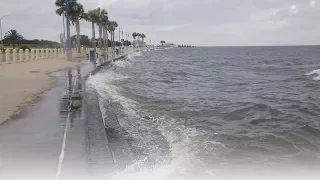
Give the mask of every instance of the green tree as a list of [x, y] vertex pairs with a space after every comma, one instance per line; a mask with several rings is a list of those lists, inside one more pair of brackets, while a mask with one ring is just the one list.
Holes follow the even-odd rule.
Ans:
[[166, 42], [162, 40], [160, 42], [162, 45], [163, 47]]
[[139, 49], [141, 45], [140, 44], [140, 40], [141, 34], [139, 33], [137, 33], [138, 41], [138, 47]]
[[135, 39], [136, 41], [137, 33], [135, 31], [132, 35], [132, 36], [134, 40], [134, 46], [135, 44]]
[[97, 8], [98, 16], [98, 20], [97, 24], [99, 27], [99, 47], [101, 51], [102, 49], [102, 37], [103, 29], [104, 25], [108, 22], [108, 14], [106, 10], [104, 9]]
[[15, 48], [15, 44], [20, 44], [18, 43], [22, 40], [24, 40], [24, 38], [21, 34], [17, 32], [17, 30], [12, 29], [10, 30], [6, 33], [5, 32], [4, 41], [10, 42], [13, 46], [13, 48]]
[[142, 42], [142, 46], [144, 46], [144, 40], [146, 37], [147, 36], [143, 33], [141, 34]]
[[[81, 3], [77, 3], [72, 1], [68, 3], [68, 10], [69, 20], [73, 23], [71, 24], [76, 26], [77, 40], [76, 39], [77, 43], [78, 53], [81, 53], [80, 40], [80, 21], [81, 19], [85, 19], [87, 18], [87, 14], [85, 12], [82, 4]], [[66, 5], [65, 0], [56, 0], [55, 4], [58, 9], [57, 8], [56, 13], [60, 16], [64, 14], [66, 9]]]
[[115, 31], [118, 26], [118, 23], [115, 21], [109, 21], [108, 24], [108, 28], [107, 26], [109, 33], [110, 31], [111, 37], [111, 41], [113, 49], [114, 50], [115, 48], [115, 39], [114, 41], [115, 35]]
[[86, 20], [90, 21], [92, 24], [92, 41], [94, 50], [96, 53], [96, 44], [95, 39], [96, 41], [95, 34], [95, 24], [99, 22], [99, 11], [96, 9], [92, 9], [94, 10], [89, 10], [87, 14], [87, 18], [88, 17]]

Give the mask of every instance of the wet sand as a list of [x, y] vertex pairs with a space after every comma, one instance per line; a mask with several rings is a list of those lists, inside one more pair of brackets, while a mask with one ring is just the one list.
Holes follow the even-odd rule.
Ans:
[[39, 60], [6, 65], [4, 66], [0, 66], [0, 124], [20, 114], [22, 109], [27, 105], [35, 100], [44, 91], [52, 87], [54, 83], [54, 79], [50, 75], [50, 73], [61, 69], [70, 67], [74, 67], [81, 64], [78, 62], [68, 62], [63, 59], [57, 58], [55, 59]]

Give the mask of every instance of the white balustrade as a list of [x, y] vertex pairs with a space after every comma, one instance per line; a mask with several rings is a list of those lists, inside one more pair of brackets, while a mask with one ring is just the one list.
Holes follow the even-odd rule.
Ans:
[[45, 49], [41, 49], [41, 54], [40, 59], [44, 59], [45, 57]]
[[20, 55], [19, 61], [21, 61], [19, 62], [24, 61], [24, 54], [23, 49], [20, 49], [19, 52], [19, 57]]
[[29, 59], [29, 49], [25, 49], [25, 54], [24, 52], [25, 57], [25, 61], [28, 61]]
[[8, 48], [5, 52], [6, 63], [11, 63], [10, 56], [10, 51]]
[[14, 63], [18, 62], [17, 61], [17, 51], [18, 50], [14, 49], [12, 50], [13, 62]]
[[45, 58], [48, 59], [49, 57], [49, 50], [50, 49], [46, 48], [46, 54]]
[[30, 60], [34, 60], [35, 58], [35, 50], [33, 49], [31, 49]]
[[40, 49], [36, 49], [36, 59], [35, 57], [36, 60], [40, 59]]

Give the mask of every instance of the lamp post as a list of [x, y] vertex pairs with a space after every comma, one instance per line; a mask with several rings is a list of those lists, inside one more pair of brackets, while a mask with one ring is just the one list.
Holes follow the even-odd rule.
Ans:
[[[67, 34], [66, 41], [66, 49], [65, 47], [66, 53], [66, 59], [67, 61], [71, 61], [72, 59], [71, 45], [70, 32], [70, 26], [69, 11], [69, 0], [65, 0], [66, 8], [65, 12], [66, 22], [66, 30]], [[74, 0], [75, 5], [76, 7], [76, 0]], [[72, 1], [72, 0], [70, 1], [71, 3]]]
[[[121, 36], [121, 45], [120, 43], [121, 47], [121, 51], [124, 44], [123, 31], [122, 29]], [[124, 51], [124, 49], [122, 50]], [[123, 53], [124, 53], [125, 52], [123, 52]]]
[[[107, 32], [108, 33], [106, 29], [108, 24], [106, 23], [108, 23], [107, 20], [104, 19], [103, 22], [103, 26], [102, 26], [103, 28], [104, 36], [103, 40], [104, 38], [104, 50], [103, 52], [105, 60], [109, 59], [108, 58], [108, 36]], [[102, 22], [102, 17], [101, 20]]]
[[5, 15], [1, 17], [0, 20], [0, 29], [1, 33], [0, 31], [1, 35], [1, 49], [5, 48], [3, 46], [2, 32], [2, 23], [1, 23], [3, 18], [7, 16], [8, 15]]
[[[121, 36], [120, 38], [121, 32], [121, 28], [119, 26], [119, 43], [121, 43]], [[119, 45], [119, 54], [121, 54], [121, 47]]]

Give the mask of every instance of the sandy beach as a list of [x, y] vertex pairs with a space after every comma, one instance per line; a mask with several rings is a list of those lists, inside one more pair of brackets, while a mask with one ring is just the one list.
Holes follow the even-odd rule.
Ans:
[[72, 67], [76, 66], [80, 64], [79, 62], [69, 62], [59, 58], [54, 58], [56, 59], [51, 59], [32, 61], [13, 64], [9, 64], [4, 66], [0, 66], [0, 124], [10, 119], [15, 116], [19, 115], [23, 107], [27, 105], [36, 99], [44, 91], [53, 86], [54, 80], [50, 75], [50, 73], [64, 68]]

